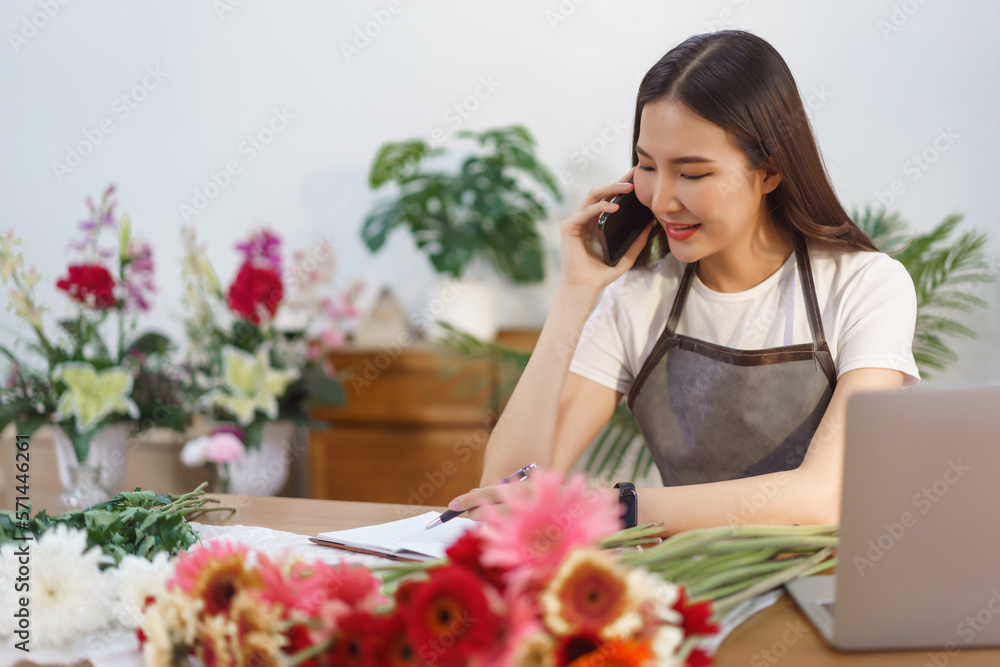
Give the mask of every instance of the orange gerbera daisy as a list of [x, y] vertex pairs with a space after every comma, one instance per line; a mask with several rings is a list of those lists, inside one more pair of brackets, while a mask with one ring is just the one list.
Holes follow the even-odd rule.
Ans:
[[576, 549], [570, 553], [541, 597], [545, 623], [557, 635], [593, 634], [605, 639], [628, 639], [643, 628], [643, 620], [639, 612], [644, 593], [629, 584], [627, 569], [622, 566], [608, 553], [595, 549]]
[[[568, 662], [559, 662], [570, 667], [653, 667], [655, 658], [648, 639], [644, 641], [611, 641], [594, 645], [593, 650], [579, 655]], [[588, 642], [584, 641], [577, 645], [577, 650]]]
[[244, 545], [217, 539], [191, 551], [179, 553], [174, 575], [166, 584], [167, 588], [179, 587], [193, 598], [203, 600], [205, 613], [211, 615], [228, 612], [233, 599], [240, 590], [260, 587], [261, 579], [258, 572], [247, 566], [246, 557], [249, 549]]

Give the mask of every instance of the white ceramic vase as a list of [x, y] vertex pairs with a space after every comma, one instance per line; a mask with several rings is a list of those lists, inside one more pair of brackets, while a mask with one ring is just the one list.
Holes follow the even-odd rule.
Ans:
[[495, 339], [498, 329], [494, 309], [493, 293], [491, 284], [484, 280], [463, 279], [459, 280], [449, 279], [438, 280], [435, 286], [434, 294], [427, 308], [426, 318], [429, 323], [429, 336], [433, 339], [441, 337], [445, 332], [433, 322], [440, 320], [483, 340], [491, 341]]
[[235, 494], [263, 496], [273, 496], [282, 490], [289, 477], [291, 463], [295, 456], [294, 439], [297, 425], [290, 421], [275, 421], [264, 424], [260, 449], [248, 450], [241, 461], [228, 464], [229, 484], [229, 492]]
[[[99, 485], [113, 493], [118, 492], [124, 479], [126, 470], [126, 450], [129, 434], [135, 423], [130, 422], [120, 422], [103, 427], [93, 435], [84, 467], [99, 469]], [[64, 489], [69, 489], [74, 483], [74, 471], [81, 467], [69, 438], [59, 426], [52, 429], [59, 479]]]

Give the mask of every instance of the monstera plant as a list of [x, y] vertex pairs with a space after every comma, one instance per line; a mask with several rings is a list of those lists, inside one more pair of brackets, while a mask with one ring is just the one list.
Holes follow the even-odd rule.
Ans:
[[543, 280], [545, 271], [543, 243], [535, 224], [546, 216], [546, 209], [537, 192], [546, 192], [556, 201], [563, 201], [557, 182], [551, 172], [535, 158], [533, 137], [524, 126], [514, 125], [481, 132], [459, 131], [455, 138], [472, 140], [473, 147], [464, 151], [460, 166], [453, 170], [444, 169], [437, 158], [450, 152], [419, 139], [384, 144], [378, 151], [369, 174], [369, 185], [376, 190], [392, 188], [392, 192], [378, 201], [363, 223], [361, 236], [372, 252], [382, 248], [390, 234], [398, 228], [408, 229], [419, 249], [426, 254], [436, 272], [461, 279], [474, 261], [481, 258], [514, 283], [534, 283]]

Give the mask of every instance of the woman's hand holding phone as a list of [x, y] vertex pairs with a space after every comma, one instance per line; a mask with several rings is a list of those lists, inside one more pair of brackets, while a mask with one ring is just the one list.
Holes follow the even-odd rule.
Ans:
[[602, 212], [614, 212], [619, 206], [610, 202], [614, 196], [631, 191], [634, 186], [628, 182], [634, 172], [634, 167], [624, 175], [621, 181], [591, 189], [575, 213], [561, 224], [561, 279], [565, 287], [588, 287], [600, 290], [618, 278], [633, 266], [636, 258], [641, 251], [652, 228], [652, 222], [643, 230], [616, 266], [608, 266], [603, 260], [600, 249], [596, 244], [597, 221]]

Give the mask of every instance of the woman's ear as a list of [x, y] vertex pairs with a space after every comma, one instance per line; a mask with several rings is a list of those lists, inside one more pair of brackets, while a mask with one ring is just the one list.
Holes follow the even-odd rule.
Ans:
[[773, 156], [771, 156], [761, 169], [764, 175], [763, 179], [761, 182], [762, 192], [765, 194], [772, 192], [781, 182], [782, 176], [776, 166]]

